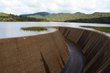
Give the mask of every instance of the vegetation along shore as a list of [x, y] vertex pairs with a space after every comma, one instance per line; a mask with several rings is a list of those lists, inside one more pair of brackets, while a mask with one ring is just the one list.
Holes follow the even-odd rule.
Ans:
[[24, 27], [20, 29], [23, 29], [21, 30], [32, 31], [43, 31], [48, 29], [45, 27]]
[[79, 27], [91, 28], [101, 31], [105, 32], [110, 33], [110, 27], [100, 27], [88, 26], [81, 26]]

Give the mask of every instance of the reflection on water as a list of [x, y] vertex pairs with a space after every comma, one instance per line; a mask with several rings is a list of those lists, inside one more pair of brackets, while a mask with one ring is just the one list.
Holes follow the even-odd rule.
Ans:
[[[97, 26], [110, 27], [110, 24], [100, 24], [86, 23], [69, 23], [65, 22], [67, 23], [63, 22], [0, 22], [0, 38], [7, 38], [16, 37], [27, 36], [41, 34], [52, 32], [53, 32], [57, 29], [53, 28], [48, 28], [48, 30], [46, 31], [38, 31], [40, 32], [36, 31], [26, 31], [20, 30], [20, 28], [25, 27], [40, 26], [47, 26], [45, 27], [52, 26], [57, 26], [70, 27], [79, 28], [83, 28], [78, 26], [84, 26], [82, 25], [89, 26]], [[90, 29], [90, 27], [89, 30], [93, 30], [94, 29]], [[84, 28], [84, 29], [88, 29], [88, 28]], [[109, 36], [109, 33], [105, 33], [108, 34]]]

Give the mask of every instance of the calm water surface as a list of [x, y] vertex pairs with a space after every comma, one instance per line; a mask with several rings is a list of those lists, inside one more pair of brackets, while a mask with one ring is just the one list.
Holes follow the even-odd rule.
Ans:
[[[79, 26], [85, 26], [83, 25], [88, 26], [98, 26], [102, 27], [100, 26], [106, 27], [110, 27], [110, 24], [100, 24], [86, 23], [69, 23], [65, 22], [67, 23], [63, 22], [0, 22], [0, 39], [5, 38], [19, 37], [23, 36], [27, 36], [36, 35], [48, 33], [56, 31], [56, 29], [54, 28], [48, 28], [48, 30], [46, 31], [27, 31], [21, 30], [22, 27], [26, 27], [39, 26], [47, 26], [45, 27], [52, 26], [56, 26], [71, 27], [78, 28], [82, 28], [82, 27]], [[107, 34], [109, 37], [110, 35], [109, 33], [104, 33]], [[90, 29], [90, 27], [89, 30], [93, 30], [95, 29]], [[89, 28], [83, 28], [83, 29], [87, 29]]]

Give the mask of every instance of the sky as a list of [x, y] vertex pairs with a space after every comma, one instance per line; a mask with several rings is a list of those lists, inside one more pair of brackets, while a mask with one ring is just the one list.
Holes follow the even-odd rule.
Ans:
[[98, 12], [110, 12], [110, 0], [0, 0], [0, 12], [2, 12], [14, 14], [18, 15], [21, 14], [26, 14], [39, 12], [43, 12], [58, 13], [70, 13], [81, 12], [89, 14], [91, 13]]

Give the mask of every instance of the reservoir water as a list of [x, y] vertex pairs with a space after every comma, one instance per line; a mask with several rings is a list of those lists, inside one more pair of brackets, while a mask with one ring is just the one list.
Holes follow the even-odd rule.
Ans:
[[[95, 26], [106, 27], [110, 27], [110, 24], [101, 24], [87, 23], [74, 23], [60, 22], [0, 22], [0, 39], [7, 38], [19, 37], [26, 36], [36, 35], [48, 33], [56, 31], [56, 29], [54, 28], [48, 28], [50, 26], [58, 26], [69, 27], [80, 28], [84, 29], [88, 29], [88, 28], [83, 28], [79, 26]], [[48, 29], [47, 31], [26, 31], [20, 29], [23, 27], [32, 27], [33, 26], [46, 26]], [[110, 33], [101, 32], [107, 34], [109, 37], [110, 35]], [[90, 27], [89, 30], [93, 30], [95, 29], [90, 29]]]

